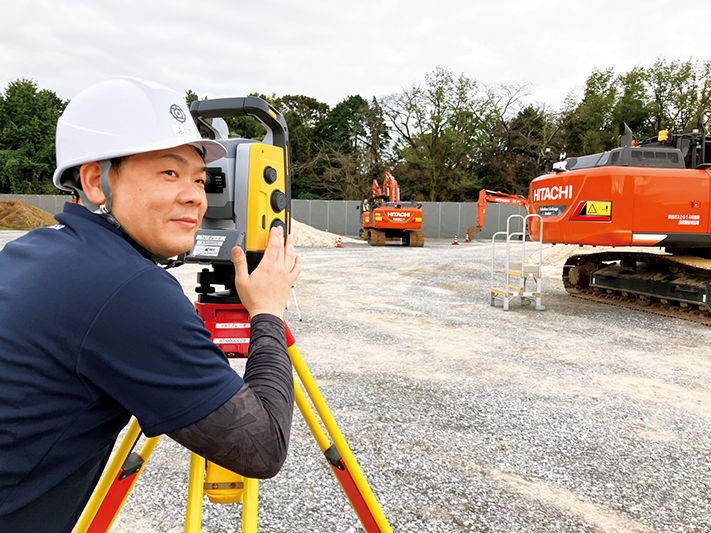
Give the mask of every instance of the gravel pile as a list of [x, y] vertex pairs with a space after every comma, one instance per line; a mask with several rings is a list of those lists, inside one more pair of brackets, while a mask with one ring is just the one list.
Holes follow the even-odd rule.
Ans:
[[[542, 312], [513, 304], [510, 313], [489, 305], [490, 245], [478, 242], [458, 245], [429, 239], [423, 249], [347, 243], [343, 248], [298, 248], [306, 266], [295, 288], [304, 321], [298, 321], [292, 301], [285, 315], [299, 347], [394, 532], [711, 532], [711, 329], [696, 324], [574, 299], [565, 294], [555, 265], [546, 269]], [[260, 483], [259, 530], [263, 532], [359, 532], [361, 527], [299, 414], [295, 416], [288, 462], [278, 476]], [[183, 532], [189, 455], [177, 444], [163, 438], [113, 528], [120, 532]], [[203, 532], [241, 532], [240, 505], [203, 505]], [[185, 266], [174, 271], [192, 300], [196, 266]]]
[[[313, 247], [331, 247], [335, 246], [339, 235], [325, 231], [322, 231], [300, 222], [292, 218], [291, 223], [291, 232], [295, 239], [296, 246]], [[348, 237], [341, 236], [341, 241], [347, 243], [355, 243], [359, 241]]]

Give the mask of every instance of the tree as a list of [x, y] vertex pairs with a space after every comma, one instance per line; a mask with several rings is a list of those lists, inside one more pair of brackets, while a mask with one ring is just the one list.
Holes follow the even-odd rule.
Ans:
[[189, 89], [186, 91], [185, 100], [188, 107], [189, 109], [191, 105], [194, 101], [195, 101], [199, 99], [198, 95], [193, 91]]
[[479, 186], [470, 164], [477, 148], [489, 139], [486, 128], [489, 113], [487, 100], [479, 95], [477, 83], [463, 74], [455, 78], [451, 72], [442, 68], [438, 68], [426, 76], [424, 87], [415, 85], [399, 94], [388, 96], [380, 102], [385, 116], [395, 132], [395, 155], [404, 165], [400, 164], [399, 177], [404, 191], [432, 201], [447, 199], [460, 195], [469, 196]]
[[[499, 141], [488, 153], [483, 162], [482, 180], [485, 187], [515, 194], [527, 195], [531, 180], [542, 173], [545, 150], [550, 148], [553, 155], [560, 151], [560, 127], [556, 113], [549, 110], [543, 105], [537, 106], [528, 104], [509, 119], [503, 114], [498, 122], [497, 133]], [[517, 93], [508, 90], [505, 109], [517, 102]]]
[[25, 79], [19, 79], [9, 83], [3, 94], [0, 94], [0, 191], [13, 194], [56, 193], [51, 180], [56, 165], [55, 158], [55, 138], [57, 121], [67, 103], [58, 98], [54, 92], [47, 90], [38, 90], [35, 82]]
[[314, 98], [303, 95], [287, 95], [273, 99], [269, 102], [284, 116], [289, 132], [291, 152], [292, 197], [297, 198], [318, 198], [319, 178], [313, 171], [312, 164], [318, 150], [315, 137], [315, 129], [318, 123], [327, 116], [330, 108], [326, 103], [321, 102]]
[[[675, 132], [685, 132], [697, 127], [697, 119], [703, 110], [711, 108], [711, 61], [700, 62], [659, 59], [651, 66], [634, 68], [618, 76], [612, 68], [592, 69], [581, 95], [569, 95], [560, 111], [543, 104], [528, 103], [526, 86], [513, 84], [485, 86], [462, 74], [457, 76], [441, 67], [430, 72], [422, 83], [414, 84], [400, 93], [369, 101], [358, 95], [348, 97], [331, 109], [327, 105], [307, 96], [295, 95], [264, 97], [285, 115], [290, 132], [292, 160], [292, 193], [295, 198], [360, 198], [368, 194], [372, 178], [382, 179], [385, 170], [390, 170], [399, 180], [403, 198], [434, 201], [473, 200], [482, 187], [526, 195], [531, 179], [541, 173], [545, 150], [549, 147], [554, 157], [563, 150], [572, 156], [600, 152], [618, 146], [619, 123], [625, 120], [639, 140], [655, 135], [659, 129], [667, 128]], [[242, 118], [230, 120], [230, 130], [245, 137], [262, 139], [264, 132], [255, 120]]]
[[646, 74], [643, 69], [636, 67], [627, 73], [618, 77], [621, 94], [614, 107], [612, 114], [614, 124], [619, 124], [624, 121], [630, 128], [638, 139], [645, 139], [654, 133], [652, 126], [652, 111], [649, 101], [648, 89], [645, 82]]
[[576, 105], [570, 97], [566, 103], [568, 108], [564, 112], [564, 119], [566, 150], [569, 155], [580, 155], [601, 152], [616, 145], [618, 132], [618, 125], [614, 123], [613, 113], [617, 92], [617, 79], [612, 68], [602, 70], [595, 69], [587, 79], [582, 101]]
[[347, 98], [335, 106], [323, 120], [315, 127], [315, 138], [318, 151], [313, 163], [314, 169], [322, 178], [326, 196], [347, 199], [359, 199], [369, 195], [372, 179], [380, 177], [384, 172], [382, 161], [389, 137], [380, 107], [374, 98], [371, 105], [358, 94]]
[[687, 61], [657, 59], [651, 68], [646, 70], [646, 79], [652, 98], [650, 105], [654, 131], [665, 129], [679, 133], [690, 131], [696, 124], [700, 100], [698, 90], [697, 75], [694, 63]]
[[487, 88], [489, 138], [485, 143], [481, 143], [480, 154], [477, 161], [481, 183], [483, 187], [516, 194], [526, 194], [530, 180], [540, 173], [540, 160], [543, 154], [543, 147], [548, 145], [551, 139], [547, 134], [548, 124], [544, 108], [539, 108], [529, 105], [522, 108], [522, 101], [526, 93], [526, 87], [522, 85], [503, 85]]

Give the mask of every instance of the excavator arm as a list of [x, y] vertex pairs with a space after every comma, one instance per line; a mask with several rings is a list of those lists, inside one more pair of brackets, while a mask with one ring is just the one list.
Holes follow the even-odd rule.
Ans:
[[491, 202], [519, 206], [528, 210], [529, 206], [529, 202], [528, 198], [522, 196], [509, 194], [505, 192], [482, 189], [479, 194], [477, 205], [477, 216], [475, 226], [470, 226], [467, 232], [469, 239], [473, 239], [483, 228], [486, 214], [487, 204]]

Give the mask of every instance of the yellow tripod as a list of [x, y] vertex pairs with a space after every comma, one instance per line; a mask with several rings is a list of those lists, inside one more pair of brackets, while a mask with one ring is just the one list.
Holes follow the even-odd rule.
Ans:
[[[295, 402], [306, 422], [319, 447], [326, 457], [343, 490], [366, 531], [370, 533], [393, 533], [358, 465], [295, 344], [293, 336], [286, 327], [288, 352], [295, 371], [333, 443], [329, 441], [298, 382], [295, 379]], [[75, 527], [74, 533], [95, 533], [108, 531], [160, 437], [148, 438], [139, 453], [131, 452], [142, 433], [138, 422], [134, 419]], [[185, 533], [195, 533], [201, 530], [203, 492], [207, 493], [211, 500], [242, 501], [242, 533], [257, 533], [257, 519], [258, 481], [240, 476], [208, 462], [206, 480], [206, 459], [191, 453]]]

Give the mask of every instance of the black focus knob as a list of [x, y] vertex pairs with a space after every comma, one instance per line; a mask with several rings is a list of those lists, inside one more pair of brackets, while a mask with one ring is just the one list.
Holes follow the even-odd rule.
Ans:
[[282, 191], [278, 190], [274, 190], [271, 195], [270, 200], [271, 206], [274, 211], [278, 213], [285, 209], [287, 201], [286, 196]]
[[274, 219], [271, 223], [270, 225], [270, 229], [275, 227], [280, 225], [283, 229], [284, 238], [287, 234], [286, 225], [283, 221], [278, 219]]
[[264, 173], [263, 173], [265, 181], [269, 184], [270, 184], [274, 183], [277, 179], [278, 175], [276, 169], [270, 166], [268, 166], [264, 169]]

